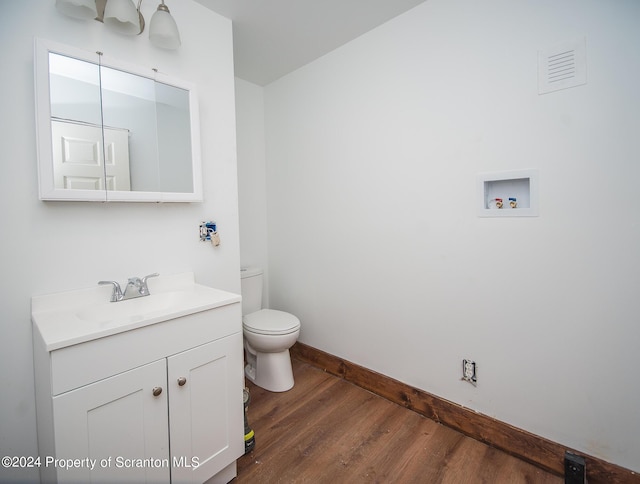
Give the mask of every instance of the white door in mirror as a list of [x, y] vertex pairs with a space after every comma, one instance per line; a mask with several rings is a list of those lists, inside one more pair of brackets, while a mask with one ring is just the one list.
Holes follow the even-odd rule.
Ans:
[[52, 132], [54, 172], [55, 187], [68, 189], [105, 190], [105, 179], [107, 190], [130, 190], [129, 152], [128, 145], [128, 131], [123, 129], [104, 128], [104, 138], [105, 148], [103, 161], [102, 138], [102, 127], [81, 124], [59, 120], [52, 120]]

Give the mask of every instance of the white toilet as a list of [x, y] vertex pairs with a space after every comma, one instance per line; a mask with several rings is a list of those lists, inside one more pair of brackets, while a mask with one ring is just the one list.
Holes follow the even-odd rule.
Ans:
[[275, 392], [283, 392], [292, 388], [294, 384], [289, 349], [296, 342], [300, 332], [300, 322], [298, 318], [291, 314], [281, 311], [262, 308], [263, 271], [258, 268], [242, 268], [241, 273], [241, 286], [244, 342], [246, 363], [245, 370], [246, 377], [259, 387]]

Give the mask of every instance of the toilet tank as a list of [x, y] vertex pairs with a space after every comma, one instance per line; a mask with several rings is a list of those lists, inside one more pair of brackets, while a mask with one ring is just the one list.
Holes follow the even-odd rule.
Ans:
[[261, 309], [262, 305], [263, 272], [260, 268], [254, 267], [241, 268], [241, 284], [242, 306], [242, 313], [243, 315], [252, 313]]

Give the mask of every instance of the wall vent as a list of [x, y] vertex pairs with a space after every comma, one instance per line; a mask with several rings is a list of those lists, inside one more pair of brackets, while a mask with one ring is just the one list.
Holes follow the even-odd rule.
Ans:
[[570, 41], [559, 44], [543, 51], [538, 51], [538, 80], [539, 94], [543, 94], [559, 90], [586, 84], [586, 55], [585, 38]]

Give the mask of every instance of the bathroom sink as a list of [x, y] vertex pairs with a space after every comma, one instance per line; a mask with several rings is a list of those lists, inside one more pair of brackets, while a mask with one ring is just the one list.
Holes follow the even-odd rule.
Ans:
[[116, 324], [123, 322], [144, 320], [167, 311], [176, 310], [188, 304], [190, 295], [193, 297], [193, 292], [185, 291], [172, 291], [121, 301], [116, 303], [108, 302], [83, 308], [75, 314], [81, 320], [89, 322], [98, 323], [103, 325]]
[[86, 289], [32, 297], [32, 320], [46, 347], [49, 351], [157, 323], [242, 301], [240, 295], [216, 289], [195, 283], [193, 272], [174, 275], [158, 277], [149, 282], [150, 295], [116, 302], [109, 302], [111, 287], [97, 286]]

